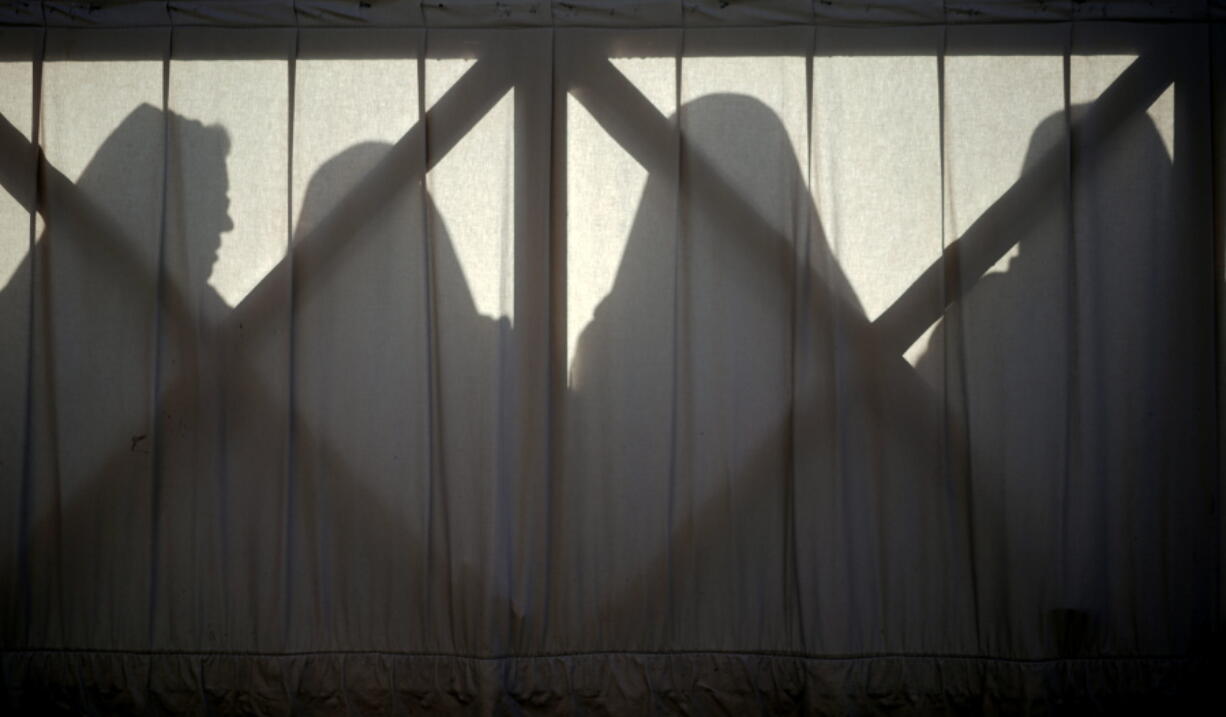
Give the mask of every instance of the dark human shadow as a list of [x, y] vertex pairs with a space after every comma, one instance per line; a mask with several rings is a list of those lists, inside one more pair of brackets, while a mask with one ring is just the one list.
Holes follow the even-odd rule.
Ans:
[[[4, 306], [22, 306], [31, 318], [23, 324], [6, 323], [14, 343], [29, 350], [28, 372], [6, 387], [21, 395], [12, 398], [28, 409], [23, 435], [24, 461], [8, 476], [22, 483], [17, 564], [10, 569], [15, 626], [14, 643], [61, 644], [67, 635], [105, 644], [108, 632], [143, 634], [148, 615], [117, 606], [145, 605], [149, 590], [151, 511], [156, 489], [152, 480], [154, 420], [150, 410], [157, 390], [158, 326], [177, 320], [161, 311], [159, 275], [163, 174], [163, 139], [168, 132], [186, 145], [205, 147], [215, 160], [193, 179], [217, 206], [194, 227], [194, 248], [182, 257], [192, 302], [209, 307], [217, 300], [205, 286], [222, 232], [228, 228], [224, 158], [228, 143], [224, 130], [173, 117], [147, 105], [138, 108], [109, 136], [74, 184], [52, 170], [41, 175], [38, 196], [46, 227], [0, 299]], [[181, 300], [169, 312], [181, 310]]]
[[[787, 588], [791, 586], [782, 526], [762, 520], [784, 504], [791, 464], [787, 417], [790, 411], [793, 263], [761, 234], [706, 213], [690, 201], [704, 184], [679, 184], [653, 174], [647, 183], [612, 288], [580, 336], [569, 371], [570, 384], [563, 427], [566, 452], [563, 513], [577, 516], [563, 542], [571, 551], [564, 569], [575, 578], [573, 606], [586, 608], [587, 635], [596, 640], [596, 649], [761, 648], [787, 642]], [[781, 126], [770, 110], [748, 98], [719, 95], [695, 101], [681, 109], [681, 129], [702, 150], [717, 150], [720, 170], [783, 168], [735, 185], [763, 215], [786, 224], [805, 189]], [[648, 565], [662, 563], [670, 569], [636, 591], [623, 589]], [[756, 495], [751, 503], [733, 499], [740, 482]], [[734, 614], [753, 627], [748, 642], [738, 632]], [[701, 546], [694, 529], [716, 538], [718, 545]], [[706, 523], [700, 528], [688, 523], [700, 511]], [[771, 555], [771, 560], [753, 561], [753, 555]]]
[[[1002, 272], [954, 278], [972, 288], [944, 316], [917, 367], [922, 372], [960, 377], [949, 404], [957, 420], [966, 426], [976, 582], [986, 644], [1028, 652], [1078, 657], [1107, 653], [1185, 654], [1200, 642], [1214, 589], [1212, 576], [1201, 568], [1214, 528], [1204, 506], [1214, 462], [1213, 392], [1204, 390], [1214, 376], [1210, 283], [1204, 247], [1185, 230], [1171, 156], [1151, 118], [1138, 110], [1106, 144], [1092, 146], [1076, 131], [1067, 139], [1068, 115], [1053, 114], [1036, 129], [1022, 167], [1024, 174], [1054, 147], [1064, 152], [1072, 142], [1072, 183], [1059, 182], [1070, 199], [1047, 202]], [[1087, 107], [1070, 108], [1074, 126]]]
[[[296, 233], [311, 236], [320, 217], [328, 216], [341, 249], [324, 259], [295, 253], [293, 315], [293, 480], [290, 512], [297, 515], [294, 530], [304, 551], [293, 560], [299, 584], [287, 593], [309, 596], [318, 603], [295, 613], [292, 625], [321, 627], [314, 640], [295, 631], [293, 639], [307, 647], [342, 639], [352, 648], [429, 652], [502, 650], [505, 564], [495, 541], [492, 497], [499, 467], [488, 462], [499, 457], [484, 443], [497, 434], [497, 412], [487, 410], [499, 389], [501, 361], [512, 331], [508, 321], [480, 316], [442, 218], [416, 182], [400, 189], [376, 217], [334, 212], [334, 202], [389, 154], [391, 146], [370, 143], [354, 146], [328, 161], [314, 174], [305, 195]], [[361, 240], [344, 230], [361, 222]]]

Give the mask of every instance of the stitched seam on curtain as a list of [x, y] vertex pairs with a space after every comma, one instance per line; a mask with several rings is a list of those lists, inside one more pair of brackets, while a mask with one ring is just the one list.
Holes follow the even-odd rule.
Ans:
[[33, 442], [31, 438], [34, 432], [35, 303], [37, 297], [35, 280], [38, 269], [34, 251], [37, 234], [38, 207], [40, 202], [41, 142], [41, 91], [47, 32], [44, 28], [39, 41], [39, 47], [33, 59], [31, 96], [32, 114], [31, 132], [33, 189], [30, 207], [28, 249], [31, 260], [28, 278], [26, 330], [26, 349], [24, 419], [24, 438], [22, 452], [22, 479], [20, 492], [21, 510], [18, 527], [19, 555], [17, 570], [18, 592], [16, 597], [24, 628], [24, 639], [29, 640], [30, 634], [32, 591], [30, 576], [30, 543], [33, 490]]
[[[429, 127], [426, 121], [426, 95], [425, 65], [429, 52], [429, 36], [422, 32], [416, 54], [417, 126], [421, 128], [421, 154], [423, 171], [418, 185], [421, 203], [422, 255], [424, 270], [423, 288], [425, 313], [425, 326], [428, 416], [427, 421], [427, 450], [430, 476], [427, 482], [425, 530], [425, 563], [427, 575], [433, 574], [435, 548], [434, 544], [435, 494], [437, 482], [442, 474], [441, 452], [439, 448], [438, 423], [439, 415], [437, 361], [438, 348], [436, 292], [433, 246], [431, 235], [430, 209], [427, 176], [431, 164]], [[433, 614], [433, 591], [427, 586], [423, 591], [424, 597], [421, 630], [426, 634], [426, 616]]]
[[[962, 319], [962, 301], [951, 303], [949, 297], [962, 294], [957, 288], [962, 280], [958, 249], [950, 252], [946, 237], [951, 233], [950, 188], [946, 141], [947, 123], [946, 102], [947, 98], [946, 61], [948, 50], [948, 28], [943, 28], [937, 56], [937, 95], [939, 174], [941, 202], [940, 211], [942, 250], [940, 261], [943, 275], [942, 294], [943, 318], [953, 318], [943, 333], [944, 373], [942, 380], [942, 407], [946, 438], [943, 457], [947, 462], [943, 468], [948, 475], [953, 465], [953, 475], [962, 477], [965, 482], [964, 523], [966, 534], [966, 569], [969, 573], [969, 584], [975, 645], [981, 650], [983, 645], [980, 600], [980, 582], [977, 567], [975, 524], [974, 478], [972, 474], [972, 442], [969, 418], [964, 326]], [[961, 411], [950, 412], [950, 356], [957, 356], [955, 384]], [[950, 420], [960, 421], [956, 434], [960, 439], [951, 445], [948, 440]]]
[[686, 543], [686, 534], [682, 533], [677, 541], [673, 540], [674, 527], [677, 523], [677, 477], [679, 473], [679, 389], [681, 378], [680, 302], [682, 267], [682, 250], [686, 227], [682, 206], [682, 189], [684, 177], [684, 141], [681, 130], [683, 106], [682, 67], [686, 44], [685, 29], [678, 30], [674, 62], [673, 92], [675, 126], [670, 128], [675, 132], [677, 147], [674, 158], [676, 163], [676, 184], [674, 190], [674, 229], [671, 318], [672, 322], [670, 382], [670, 420], [667, 525], [668, 595], [668, 615], [667, 637], [670, 641], [676, 639], [678, 622], [674, 590], [673, 556], [678, 548], [675, 542]]
[[[511, 20], [507, 21], [432, 24], [425, 7], [441, 9], [444, 3], [422, 2], [419, 6], [421, 19], [408, 21], [378, 20], [371, 22], [321, 22], [319, 16], [298, 9], [296, 0], [288, 0], [289, 7], [272, 5], [283, 12], [273, 12], [273, 17], [284, 17], [286, 9], [295, 18], [293, 23], [276, 22], [258, 23], [260, 27], [270, 28], [299, 26], [304, 16], [311, 20], [310, 27], [373, 27], [396, 28], [439, 27], [453, 28], [476, 27], [562, 27], [635, 29], [681, 27], [763, 28], [817, 24], [858, 27], [917, 26], [938, 24], [985, 25], [996, 24], [1117, 21], [1174, 23], [1187, 22], [1209, 22], [1219, 19], [1210, 2], [1205, 2], [1201, 11], [1194, 13], [1184, 10], [1180, 16], [1165, 17], [1122, 9], [1108, 9], [1110, 5], [1100, 5], [1093, 10], [1098, 16], [1084, 17], [1072, 4], [1059, 16], [1054, 10], [1036, 8], [1021, 0], [1012, 2], [970, 1], [951, 9], [947, 0], [942, 0], [939, 12], [941, 19], [901, 20], [896, 17], [884, 20], [861, 20], [822, 16], [817, 4], [829, 5], [824, 0], [814, 0], [807, 13], [809, 19], [776, 19], [759, 17], [756, 22], [743, 20], [743, 15], [730, 22], [719, 22], [718, 14], [702, 13], [700, 22], [690, 21], [686, 9], [694, 10], [701, 6], [678, 3], [677, 14], [682, 21], [674, 23], [635, 22], [628, 14], [617, 15], [616, 23], [559, 22], [553, 7], [561, 2], [540, 3], [548, 16], [548, 21]], [[166, 21], [139, 23], [103, 23], [79, 26], [99, 28], [180, 26], [185, 27], [243, 27], [252, 25], [240, 21], [183, 19], [175, 21], [176, 13], [168, 0], [163, 5]], [[995, 14], [984, 17], [985, 13], [1008, 12], [1012, 10], [1038, 12], [1034, 18], [1001, 17]], [[47, 4], [39, 1], [39, 13], [43, 26], [47, 24]], [[841, 10], [854, 12], [863, 8], [844, 5]], [[897, 14], [901, 7], [886, 7], [887, 13]], [[188, 8], [207, 3], [180, 3]], [[484, 17], [495, 17], [492, 6]], [[932, 10], [922, 9], [923, 14], [933, 15]], [[590, 15], [596, 8], [585, 8]]]
[[799, 396], [797, 387], [798, 339], [803, 337], [801, 323], [807, 294], [805, 279], [809, 265], [809, 247], [813, 239], [813, 225], [817, 220], [806, 211], [811, 205], [814, 189], [812, 166], [814, 111], [814, 60], [817, 50], [817, 28], [810, 30], [805, 60], [805, 152], [803, 172], [804, 196], [800, 205], [805, 208], [803, 223], [795, 238], [796, 244], [792, 253], [791, 292], [791, 306], [792, 312], [789, 341], [789, 399], [787, 427], [788, 453], [788, 470], [785, 496], [787, 529], [784, 536], [784, 549], [788, 551], [785, 572], [789, 584], [784, 593], [787, 607], [792, 611], [786, 627], [798, 638], [800, 651], [808, 651], [808, 638], [805, 616], [805, 602], [800, 585], [800, 565], [797, 523], [798, 504], [796, 500], [797, 480], [797, 445], [798, 433], [796, 404]]
[[162, 481], [163, 442], [161, 417], [164, 394], [162, 388], [162, 366], [164, 357], [162, 336], [166, 297], [166, 240], [167, 236], [170, 138], [170, 122], [169, 89], [171, 61], [173, 54], [173, 30], [167, 33], [162, 70], [162, 90], [161, 94], [163, 119], [162, 147], [161, 200], [158, 243], [156, 258], [156, 279], [154, 317], [154, 344], [149, 431], [152, 439], [151, 474], [149, 584], [148, 589], [149, 611], [146, 639], [153, 645], [156, 633], [159, 582], [158, 573], [161, 537], [159, 527]]
[[551, 26], [550, 38], [549, 77], [549, 190], [547, 194], [547, 322], [545, 454], [546, 459], [544, 501], [546, 514], [543, 558], [546, 588], [542, 598], [544, 619], [536, 638], [548, 641], [551, 629], [552, 597], [558, 586], [559, 546], [555, 537], [562, 534], [555, 524], [561, 518], [556, 514], [562, 502], [558, 495], [564, 470], [564, 410], [567, 388], [567, 332], [568, 310], [566, 299], [569, 278], [567, 274], [566, 187], [568, 168], [565, 161], [566, 141], [566, 99], [565, 82], [559, 82], [558, 61], [558, 37], [555, 26]]
[[826, 21], [795, 22], [766, 25], [729, 24], [698, 25], [678, 24], [626, 25], [566, 24], [510, 24], [506, 25], [478, 24], [433, 25], [425, 24], [313, 24], [305, 26], [298, 24], [229, 24], [171, 23], [89, 25], [24, 24], [0, 22], [0, 28], [27, 29], [41, 28], [56, 30], [91, 31], [122, 30], [151, 30], [171, 28], [208, 28], [222, 30], [361, 30], [384, 29], [475, 30], [501, 31], [559, 29], [625, 31], [655, 30], [712, 29], [757, 31], [773, 28], [794, 28], [817, 27], [843, 29], [887, 28], [896, 27], [987, 27], [1013, 25], [1023, 26], [1073, 24], [1159, 25], [1218, 24], [1223, 20], [1204, 18], [1098, 18], [1062, 19], [1036, 18], [1021, 20], [999, 19], [970, 23], [945, 20], [918, 22], [860, 23], [846, 23]]
[[811, 654], [783, 651], [725, 650], [619, 650], [497, 654], [487, 655], [464, 653], [345, 649], [276, 652], [232, 650], [151, 650], [67, 648], [25, 648], [0, 651], [0, 655], [43, 654], [77, 654], [155, 656], [217, 656], [283, 658], [335, 655], [374, 655], [483, 661], [534, 660], [608, 656], [645, 657], [704, 656], [754, 657], [816, 661], [851, 661], [884, 659], [977, 661], [1028, 664], [1152, 661], [1197, 662], [1208, 658], [1185, 654], [1138, 654], [1102, 655], [1087, 657], [1039, 657], [1031, 658], [959, 653], [907, 653], [899, 652], [828, 654]]
[[[1037, 8], [1032, 0], [961, 0], [953, 8], [947, 0], [942, 0], [938, 9], [921, 2], [910, 11], [931, 15], [939, 12], [943, 18], [955, 17], [968, 24], [983, 24], [985, 15], [1006, 12], [1035, 12], [1041, 16], [1050, 17], [1059, 14], [1071, 18], [1081, 14], [1095, 13], [1117, 17], [1147, 19], [1160, 16], [1153, 14], [1164, 10], [1181, 13], [1175, 20], [1191, 15], [1197, 18], [1211, 19], [1218, 13], [1211, 0], [1197, 0], [1202, 9], [1192, 10], [1186, 8], [1192, 2], [1180, 3], [1169, 0], [1147, 14], [1130, 9], [1122, 3], [1115, 5], [1100, 1], [1090, 8], [1079, 8], [1066, 0], [1063, 8], [1044, 8], [1041, 1]], [[497, 3], [487, 0], [482, 3], [474, 3], [467, 8], [480, 12], [482, 4], [486, 6], [484, 15], [493, 16], [496, 9], [506, 11], [522, 11], [531, 8], [529, 12], [535, 15], [538, 9], [545, 10], [538, 17], [543, 18], [548, 14], [549, 22], [517, 20], [522, 24], [546, 25], [557, 22], [556, 6], [590, 15], [597, 11], [616, 13], [618, 0], [610, 0], [600, 3], [591, 3], [579, 8], [561, 0], [541, 0], [532, 5], [526, 0], [513, 0], [508, 3]], [[837, 7], [830, 9], [818, 9], [831, 4], [830, 0], [813, 0], [806, 5], [783, 11], [793, 19], [778, 19], [771, 16], [772, 11], [753, 13], [757, 19], [746, 24], [757, 27], [803, 23], [805, 15], [815, 20], [822, 20], [831, 13], [854, 12], [865, 9], [844, 0]], [[675, 0], [668, 1], [658, 0], [645, 5], [659, 9], [668, 9], [685, 23], [687, 17], [698, 15], [701, 23], [709, 25], [724, 13], [713, 12], [713, 5]], [[280, 0], [257, 6], [256, 12], [270, 13], [275, 16], [293, 15], [296, 20], [304, 16], [317, 21], [320, 15], [309, 10], [299, 10], [296, 0]], [[417, 15], [421, 20], [384, 21], [384, 25], [417, 26], [429, 23], [426, 8], [443, 9], [445, 4], [434, 0], [421, 0], [415, 3], [411, 1], [402, 3], [409, 15]], [[39, 11], [45, 20], [48, 4], [66, 18], [73, 16], [63, 8], [67, 0], [31, 0], [28, 4], [38, 3]], [[177, 13], [171, 1], [144, 0], [133, 5], [160, 5], [169, 25]], [[209, 0], [182, 0], [177, 4], [185, 11], [201, 6], [208, 7]], [[634, 11], [617, 16], [624, 23], [621, 27], [634, 26], [630, 16]], [[113, 8], [95, 6], [89, 9], [90, 18], [96, 21], [95, 10], [108, 10]], [[904, 6], [884, 7], [889, 12], [906, 11]], [[729, 14], [743, 19], [744, 14], [735, 9]], [[1130, 5], [1136, 6], [1142, 4], [1137, 0], [1131, 0]], [[322, 5], [340, 5], [339, 0]], [[725, 2], [721, 4], [721, 10], [729, 4]], [[1175, 10], [1182, 3], [1183, 9]], [[1084, 0], [1073, 0], [1079, 4]], [[86, 3], [74, 3], [79, 6]]]
[[[556, 0], [541, 3], [549, 21], [509, 21], [432, 23], [425, 7], [443, 9], [444, 3], [421, 2], [418, 6], [420, 20], [404, 21], [387, 20], [368, 22], [321, 22], [318, 16], [298, 9], [297, 0], [288, 0], [287, 5], [272, 5], [273, 17], [284, 17], [287, 9], [295, 22], [260, 22], [258, 17], [253, 20], [198, 20], [191, 17], [178, 21], [170, 0], [163, 3], [165, 21], [140, 23], [57, 24], [53, 27], [90, 29], [178, 27], [259, 28], [271, 29], [300, 28], [303, 16], [309, 18], [311, 28], [445, 28], [449, 29], [488, 28], [512, 29], [521, 28], [567, 27], [582, 29], [660, 29], [689, 27], [743, 29], [821, 25], [836, 27], [859, 27], [926, 26], [950, 24], [973, 26], [1075, 22], [1136, 22], [1166, 24], [1215, 22], [1220, 19], [1211, 2], [1203, 2], [1204, 10], [1194, 13], [1184, 10], [1180, 16], [1164, 17], [1122, 9], [1108, 10], [1106, 5], [1096, 7], [1097, 16], [1084, 16], [1072, 4], [1059, 16], [1052, 10], [1030, 7], [1022, 0], [1011, 2], [978, 2], [968, 0], [952, 10], [947, 0], [940, 2], [940, 19], [910, 20], [893, 16], [903, 8], [887, 8], [887, 20], [822, 17], [817, 0], [810, 3], [806, 19], [771, 19], [759, 17], [757, 22], [746, 22], [738, 12], [732, 22], [719, 22], [718, 14], [700, 13], [700, 22], [689, 19], [700, 6], [676, 2], [676, 13], [681, 22], [636, 22], [627, 14], [615, 15], [619, 21], [611, 23], [579, 22], [558, 22], [555, 5], [567, 5]], [[997, 13], [1014, 11], [1037, 12], [1035, 17], [999, 17]], [[41, 25], [47, 27], [47, 2], [38, 2]], [[14, 26], [33, 27], [40, 23], [10, 23]], [[839, 10], [856, 12], [859, 8], [844, 5]], [[483, 16], [493, 18], [496, 14], [491, 7]], [[186, 9], [206, 3], [183, 3]], [[522, 4], [512, 3], [510, 9], [523, 8]], [[590, 15], [597, 7], [582, 8]], [[932, 10], [920, 9], [921, 13], [932, 14]], [[61, 14], [71, 17], [60, 8]], [[0, 27], [11, 24], [0, 22]]]
[[1080, 358], [1080, 340], [1076, 235], [1076, 202], [1074, 196], [1075, 181], [1073, 173], [1075, 165], [1072, 108], [1072, 71], [1073, 29], [1070, 25], [1064, 39], [1064, 51], [1062, 62], [1063, 113], [1066, 151], [1066, 187], [1068, 206], [1066, 228], [1067, 234], [1068, 278], [1066, 286], [1069, 320], [1066, 336], [1068, 354], [1066, 372], [1065, 460], [1061, 486], [1060, 543], [1059, 558], [1061, 562], [1059, 576], [1061, 593], [1066, 594], [1070, 583], [1066, 555], [1067, 546], [1071, 543], [1069, 532], [1069, 505], [1071, 482], [1076, 470], [1075, 461], [1079, 451], [1077, 429], [1079, 422], [1079, 384], [1078, 369]]
[[[1222, 562], [1226, 556], [1226, 527], [1223, 523], [1221, 510], [1225, 479], [1223, 457], [1223, 434], [1221, 425], [1223, 400], [1222, 372], [1219, 368], [1215, 385], [1215, 406], [1218, 410], [1215, 418], [1218, 422], [1216, 460], [1217, 492], [1213, 500], [1219, 524], [1218, 557], [1215, 568], [1217, 572], [1218, 599], [1213, 608], [1216, 612], [1214, 619], [1217, 624], [1221, 624], [1226, 596], [1226, 571]], [[1213, 318], [1218, 340], [1213, 342], [1214, 366], [1220, 366], [1226, 337], [1223, 333], [1223, 302], [1226, 298], [1223, 286], [1226, 268], [1226, 244], [1222, 243], [1226, 235], [1226, 230], [1223, 226], [1224, 219], [1218, 201], [1211, 201], [1211, 230], [1213, 234], [1214, 292]], [[1219, 153], [1221, 149], [1216, 142], [1216, 127], [1221, 118], [1216, 116], [1214, 110], [1216, 103], [1211, 100], [1208, 104], [1208, 138], [1210, 163], [1209, 180], [1209, 197], [1218, 197], [1218, 169], [1224, 165]], [[1207, 38], [1208, 52], [1209, 94], [1213, 97], [1220, 79], [1216, 76], [1217, 62], [1214, 44], [1217, 24], [1208, 26]]]
[[281, 532], [283, 543], [281, 553], [280, 567], [284, 574], [283, 631], [285, 635], [291, 634], [291, 629], [295, 592], [292, 587], [292, 577], [294, 573], [294, 538], [292, 530], [296, 505], [297, 461], [295, 417], [297, 413], [297, 358], [296, 339], [297, 333], [296, 308], [298, 299], [297, 264], [294, 248], [294, 165], [297, 71], [297, 62], [300, 46], [300, 32], [295, 31], [293, 44], [287, 63], [287, 142], [286, 165], [286, 253], [289, 261], [287, 321], [287, 369], [286, 456], [285, 499], [281, 517], [284, 522]]

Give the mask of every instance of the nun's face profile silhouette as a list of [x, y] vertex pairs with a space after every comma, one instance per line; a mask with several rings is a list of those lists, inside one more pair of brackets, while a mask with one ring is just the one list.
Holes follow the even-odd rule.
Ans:
[[222, 235], [234, 229], [234, 223], [229, 213], [229, 184], [226, 163], [231, 145], [226, 130], [219, 126], [210, 126], [172, 113], [169, 118], [171, 123], [171, 145], [167, 148], [172, 172], [177, 172], [178, 176], [172, 176], [167, 191], [172, 193], [167, 200], [180, 210], [178, 231], [188, 260], [188, 272], [192, 282], [208, 280], [212, 275], [218, 259]]
[[210, 240], [204, 247], [207, 251], [206, 255], [210, 269], [210, 275], [218, 259], [222, 235], [234, 229], [234, 224], [229, 212], [228, 180], [225, 173], [224, 155], [220, 155], [217, 160], [220, 167], [217, 175], [220, 179], [220, 184], [213, 189], [217, 194], [217, 199], [220, 211], [211, 217], [205, 218], [215, 220], [215, 225], [206, 227], [203, 233]]

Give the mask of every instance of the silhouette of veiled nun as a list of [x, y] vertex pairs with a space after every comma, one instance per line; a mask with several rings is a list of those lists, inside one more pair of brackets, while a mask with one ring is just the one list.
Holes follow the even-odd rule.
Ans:
[[[686, 148], [716, 174], [691, 170], [683, 152], [682, 183], [656, 175], [648, 179], [610, 294], [600, 302], [578, 340], [569, 375], [570, 388], [565, 419], [566, 470], [561, 511], [569, 520], [564, 545], [574, 587], [567, 629], [591, 649], [780, 649], [790, 644], [792, 586], [781, 516], [791, 468], [792, 334], [795, 257], [804, 253], [805, 228], [814, 214], [793, 146], [774, 112], [757, 100], [738, 95], [710, 95], [683, 105], [679, 117]], [[724, 182], [765, 220], [756, 224], [722, 214], [715, 185]]]
[[[479, 315], [466, 277], [447, 234], [446, 221], [423, 196], [420, 180], [401, 186], [375, 214], [336, 214], [336, 203], [391, 154], [391, 145], [364, 142], [329, 159], [312, 176], [304, 194], [295, 232], [293, 322], [294, 390], [294, 535], [291, 595], [303, 596], [293, 604], [291, 643], [308, 649], [324, 644], [353, 649], [413, 650], [423, 652], [486, 651], [504, 649], [506, 594], [501, 552], [494, 550], [493, 518], [482, 495], [494, 490], [496, 453], [487, 444], [497, 434], [495, 404], [500, 343], [509, 329], [506, 322]], [[297, 248], [305, 242], [326, 242], [340, 249], [323, 257]], [[316, 234], [326, 218], [329, 234]]]
[[[183, 327], [197, 317], [218, 315], [221, 301], [207, 284], [223, 231], [230, 229], [225, 158], [230, 144], [225, 131], [142, 104], [130, 113], [101, 145], [75, 182], [48, 168], [39, 201], [45, 229], [17, 273], [33, 281], [29, 432], [26, 464], [5, 479], [25, 481], [19, 556], [8, 572], [15, 585], [16, 641], [41, 646], [76, 644], [114, 648], [132, 647], [132, 637], [150, 634], [154, 517], [154, 392], [196, 369], [182, 361], [198, 356], [208, 337]], [[165, 236], [186, 240], [186, 246], [162, 245], [164, 172], [176, 172], [175, 150], [190, 146], [198, 157], [189, 180], [198, 211], [179, 214], [169, 201], [166, 216], [184, 222], [179, 232], [167, 228]], [[0, 297], [2, 303], [26, 304], [11, 284]], [[165, 158], [161, 139], [169, 129], [172, 150]], [[179, 344], [159, 358], [159, 344]], [[182, 385], [168, 394], [184, 402]], [[163, 258], [167, 281], [158, 289]], [[190, 347], [180, 343], [185, 336], [193, 336]]]
[[[1212, 401], [1205, 387], [1213, 375], [1209, 279], [1203, 268], [1207, 253], [1188, 233], [1170, 152], [1148, 114], [1138, 113], [1105, 141], [1075, 133], [1072, 193], [1036, 210], [1038, 219], [1024, 233], [1013, 226], [994, 229], [1016, 234], [1016, 251], [1003, 270], [961, 280], [975, 283], [935, 332], [917, 367], [924, 374], [962, 376], [950, 408], [966, 426], [973, 500], [975, 558], [985, 647], [998, 652], [1079, 656], [1106, 653], [1184, 654], [1199, 638], [1213, 589], [1197, 558], [1215, 531], [1202, 508], [1213, 471]], [[1035, 128], [1025, 159], [1019, 158], [1021, 173], [1032, 171], [1047, 152], [1066, 152], [1068, 117], [1058, 112]], [[1085, 106], [1070, 108], [1074, 123], [1088, 112]]]
[[[1194, 242], [1171, 246], [1182, 221], [1172, 208], [1170, 158], [1148, 117], [1083, 156], [1076, 192], [1083, 211], [1076, 241], [1080, 275], [1070, 277], [1067, 216], [1059, 206], [1040, 206], [1033, 228], [998, 227], [1017, 236], [1021, 249], [1005, 274], [961, 278], [975, 288], [952, 312], [959, 334], [939, 327], [915, 370], [856, 333], [864, 315], [834, 266], [809, 200], [787, 193], [804, 186], [795, 163], [776, 153], [788, 143], [777, 116], [747, 97], [709, 96], [681, 108], [681, 128], [694, 151], [777, 227], [812, 227], [808, 246], [771, 247], [768, 228], [726, 222], [719, 206], [701, 206], [711, 180], [683, 165], [681, 193], [665, 181], [650, 179], [612, 290], [577, 343], [566, 420], [568, 458], [565, 509], [577, 515], [566, 538], [585, 549], [570, 553], [581, 604], [601, 606], [594, 620], [575, 622], [601, 649], [779, 649], [800, 647], [833, 654], [879, 650], [959, 650], [1025, 657], [1074, 656], [1114, 651], [1186, 652], [1213, 587], [1195, 574], [1195, 557], [1212, 536], [1212, 525], [1200, 510], [1212, 456], [1211, 403], [1203, 387], [1212, 375], [1210, 333], [1200, 329], [1209, 295], [1180, 285], [1203, 261]], [[1026, 165], [1056, 146], [1066, 121], [1062, 114], [1036, 128]], [[1077, 359], [1067, 343], [1073, 314], [1079, 315]], [[920, 377], [941, 376], [948, 361], [947, 385], [934, 392]], [[793, 225], [786, 224], [788, 203], [802, 207]], [[967, 451], [966, 470], [945, 451]], [[1079, 375], [1079, 394], [1069, 395], [1071, 374]], [[1175, 515], [1202, 515], [1175, 528]], [[790, 252], [803, 264], [793, 279]]]
[[959, 505], [945, 494], [939, 441], [940, 398], [924, 390], [905, 361], [868, 340], [868, 321], [826, 242], [794, 146], [775, 111], [751, 97], [719, 94], [702, 97], [680, 107], [681, 182], [656, 175], [649, 179], [612, 289], [577, 342], [565, 421], [567, 458], [562, 513], [568, 517], [562, 550], [575, 585], [565, 628], [596, 649], [813, 651], [838, 654], [886, 648], [888, 631], [925, 617], [941, 633], [941, 617], [962, 609], [962, 599], [922, 569], [949, 570], [958, 560], [951, 533], [924, 527], [952, 519]]

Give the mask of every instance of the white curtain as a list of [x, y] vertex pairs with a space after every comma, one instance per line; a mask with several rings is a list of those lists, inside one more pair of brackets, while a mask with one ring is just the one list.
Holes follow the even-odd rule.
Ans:
[[995, 1], [543, 1], [47, 2], [0, 3], [0, 673], [11, 709], [264, 713], [1083, 710], [1169, 706], [1209, 685], [1223, 627], [1220, 433], [1222, 197], [1226, 47], [1217, 3]]

